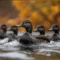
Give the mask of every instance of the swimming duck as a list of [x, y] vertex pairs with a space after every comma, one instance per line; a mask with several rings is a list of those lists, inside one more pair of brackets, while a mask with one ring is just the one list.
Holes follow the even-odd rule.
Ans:
[[24, 27], [26, 29], [26, 33], [23, 34], [20, 39], [20, 42], [22, 45], [29, 46], [33, 44], [35, 44], [39, 41], [31, 35], [32, 31], [32, 23], [28, 20], [26, 20], [22, 22], [19, 26], [20, 27]]
[[6, 46], [10, 46], [15, 47], [16, 46], [20, 46], [19, 39], [20, 41], [20, 37], [18, 35], [18, 27], [14, 25], [12, 26], [8, 29], [8, 30], [13, 32], [14, 33], [9, 36], [9, 40], [8, 43], [4, 44]]
[[10, 26], [12, 27], [8, 30], [13, 32], [13, 34], [11, 34], [10, 38], [13, 42], [14, 39], [18, 39], [18, 35], [17, 37], [18, 31], [18, 27], [14, 25], [12, 26]]
[[53, 31], [54, 33], [52, 37], [51, 36], [51, 40], [55, 41], [60, 40], [59, 30], [59, 26], [55, 24], [53, 25], [52, 26], [49, 30], [49, 31]]
[[45, 35], [45, 30], [44, 26], [40, 25], [38, 25], [34, 31], [35, 32], [39, 32], [41, 34], [38, 36], [36, 36], [36, 38], [43, 41], [50, 42], [49, 38], [46, 36]]
[[9, 40], [9, 35], [7, 33], [7, 28], [6, 24], [2, 24], [0, 28], [2, 31], [0, 31], [0, 44], [3, 44], [8, 42]]

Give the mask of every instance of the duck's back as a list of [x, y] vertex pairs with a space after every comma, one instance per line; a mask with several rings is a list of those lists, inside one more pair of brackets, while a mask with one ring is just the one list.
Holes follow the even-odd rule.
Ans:
[[38, 35], [40, 36], [36, 36], [35, 38], [41, 41], [45, 41], [50, 42], [50, 40], [47, 36], [43, 35]]

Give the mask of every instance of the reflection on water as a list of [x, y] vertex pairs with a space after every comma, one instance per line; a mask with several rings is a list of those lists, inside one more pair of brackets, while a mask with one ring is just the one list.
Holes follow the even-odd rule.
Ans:
[[37, 48], [33, 51], [23, 51], [19, 48], [21, 47], [14, 47], [8, 46], [0, 45], [0, 60], [60, 60], [60, 41], [58, 42], [51, 41], [50, 43], [41, 43], [37, 45], [34, 46], [36, 47], [40, 47], [38, 48]]

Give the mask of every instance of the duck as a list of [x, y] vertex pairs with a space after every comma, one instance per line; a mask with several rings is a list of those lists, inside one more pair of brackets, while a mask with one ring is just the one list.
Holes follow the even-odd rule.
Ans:
[[0, 27], [1, 31], [0, 32], [0, 44], [3, 44], [8, 42], [9, 40], [9, 35], [7, 33], [7, 25], [6, 24], [2, 24]]
[[13, 32], [14, 33], [9, 36], [9, 40], [8, 43], [4, 44], [6, 46], [12, 46], [13, 47], [20, 46], [19, 39], [20, 41], [20, 36], [18, 36], [18, 27], [16, 25], [12, 25], [14, 26], [11, 26], [8, 30]]
[[49, 31], [53, 31], [54, 33], [51, 38], [51, 40], [55, 41], [59, 41], [60, 39], [59, 30], [59, 26], [57, 24], [53, 24], [55, 25], [52, 25], [50, 29], [49, 30]]
[[33, 37], [31, 33], [32, 33], [32, 24], [29, 20], [25, 20], [17, 27], [23, 27], [27, 30], [26, 31], [22, 36], [21, 35], [20, 42], [22, 45], [27, 47], [28, 46], [32, 46], [30, 45], [37, 44], [38, 43], [38, 39], [37, 39], [34, 37]]
[[0, 32], [0, 39], [3, 39], [10, 36], [12, 33], [10, 34], [7, 33], [7, 30], [8, 32], [10, 28], [9, 27], [8, 29], [6, 24], [2, 24], [0, 27], [1, 31]]
[[13, 33], [12, 35], [11, 33], [10, 39], [12, 39], [13, 40], [18, 38], [18, 27], [14, 25], [13, 26], [12, 25], [10, 29], [9, 27], [9, 31], [12, 31]]
[[50, 38], [49, 40], [48, 36], [45, 36], [45, 29], [43, 25], [37, 25], [36, 29], [32, 32], [39, 32], [39, 35], [35, 37], [38, 39], [43, 41], [44, 43], [44, 41], [49, 42], [50, 42]]

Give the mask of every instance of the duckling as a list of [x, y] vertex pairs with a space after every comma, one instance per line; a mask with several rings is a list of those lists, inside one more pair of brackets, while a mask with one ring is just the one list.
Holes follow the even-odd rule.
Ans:
[[53, 31], [54, 33], [52, 37], [51, 36], [51, 40], [56, 41], [60, 40], [59, 30], [59, 26], [55, 24], [53, 25], [52, 26], [49, 30], [49, 31]]
[[38, 43], [38, 40], [31, 35], [32, 31], [32, 23], [28, 20], [26, 20], [22, 22], [19, 26], [20, 27], [24, 27], [26, 29], [26, 33], [25, 33], [21, 36], [20, 41], [21, 44], [26, 46], [30, 46], [30, 45]]
[[44, 26], [40, 25], [38, 25], [34, 31], [35, 32], [39, 32], [41, 34], [38, 36], [36, 36], [36, 38], [43, 41], [50, 42], [49, 38], [46, 36], [45, 35], [45, 30]]

